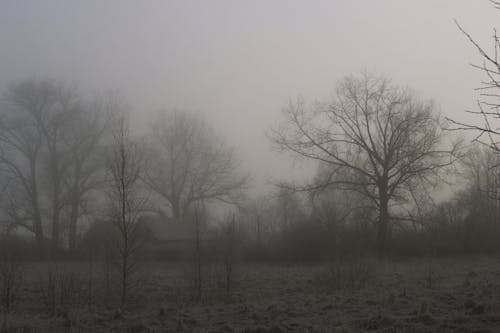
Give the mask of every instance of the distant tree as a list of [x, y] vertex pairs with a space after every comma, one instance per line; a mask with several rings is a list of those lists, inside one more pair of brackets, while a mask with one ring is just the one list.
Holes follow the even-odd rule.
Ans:
[[4, 203], [5, 211], [15, 225], [24, 227], [34, 233], [42, 254], [44, 236], [43, 227], [43, 210], [41, 196], [45, 195], [49, 203], [47, 211], [52, 225], [52, 235], [53, 249], [58, 245], [60, 227], [59, 219], [63, 205], [63, 179], [69, 164], [69, 158], [62, 144], [67, 123], [70, 116], [78, 107], [79, 101], [74, 89], [50, 80], [24, 80], [9, 86], [3, 97], [0, 124], [0, 137], [1, 161], [3, 176], [7, 178], [8, 190], [12, 195], [9, 201]]
[[500, 169], [497, 167], [500, 162], [500, 158], [496, 152], [487, 147], [481, 146], [477, 143], [472, 145], [468, 152], [462, 161], [464, 178], [467, 182], [467, 190], [471, 195], [471, 199], [473, 202], [473, 207], [476, 211], [476, 215], [480, 212], [482, 216], [486, 215], [489, 221], [497, 220], [500, 216]]
[[253, 241], [260, 246], [279, 230], [279, 220], [276, 206], [274, 202], [275, 198], [268, 196], [259, 196], [259, 197], [248, 199], [238, 205], [239, 215], [239, 224], [251, 241]]
[[[340, 244], [342, 235], [347, 228], [354, 227], [351, 225], [357, 222], [358, 217], [363, 216], [363, 220], [367, 220], [365, 225], [369, 226], [371, 221], [370, 214], [375, 208], [372, 202], [364, 196], [355, 191], [350, 191], [332, 186], [328, 186], [324, 188], [317, 188], [309, 192], [309, 197], [311, 208], [311, 217], [319, 221], [333, 241], [333, 248]], [[321, 184], [331, 171], [330, 165], [320, 164], [316, 177], [318, 182]], [[336, 176], [339, 179], [345, 179], [346, 175], [340, 174]]]
[[238, 163], [232, 148], [226, 146], [213, 132], [199, 116], [190, 113], [175, 111], [160, 113], [151, 127], [151, 134], [149, 164], [145, 172], [144, 180], [151, 190], [168, 203], [169, 208], [173, 217], [178, 218], [185, 216], [194, 203], [202, 201], [218, 200], [229, 203], [234, 203], [240, 191], [246, 182], [246, 178], [236, 174]]
[[221, 227], [222, 233], [223, 251], [223, 260], [225, 271], [225, 285], [227, 294], [229, 295], [232, 289], [234, 281], [235, 275], [237, 251], [237, 241], [236, 219], [234, 213], [231, 219], [226, 219]]
[[114, 226], [118, 236], [114, 245], [117, 255], [117, 266], [119, 271], [120, 291], [120, 301], [121, 307], [125, 306], [134, 283], [133, 278], [138, 269], [138, 254], [143, 242], [141, 238], [139, 218], [145, 207], [146, 199], [141, 193], [139, 187], [139, 180], [142, 163], [139, 146], [131, 137], [129, 129], [128, 119], [122, 108], [118, 105], [117, 111], [114, 115], [112, 131], [112, 141], [108, 168], [110, 179], [109, 194], [109, 205], [110, 219]]
[[275, 210], [276, 211], [275, 216], [281, 230], [285, 230], [297, 222], [303, 221], [306, 215], [302, 208], [302, 203], [296, 192], [288, 188], [284, 187], [278, 187], [276, 193], [274, 194]]
[[76, 241], [77, 224], [89, 190], [95, 188], [96, 182], [95, 173], [102, 169], [103, 163], [97, 161], [97, 150], [104, 132], [104, 103], [86, 103], [75, 87], [51, 80], [36, 80], [28, 79], [10, 85], [3, 96], [0, 113], [0, 173], [3, 186], [7, 194], [1, 204], [4, 217], [12, 227], [23, 227], [34, 233], [42, 255], [43, 240], [49, 235], [43, 231], [46, 226], [51, 226], [52, 254], [61, 244], [66, 225], [64, 221], [68, 221], [68, 246], [73, 249]]
[[[290, 102], [284, 111], [285, 122], [282, 126], [272, 129], [271, 138], [278, 147], [308, 159], [324, 163], [330, 166], [329, 172], [315, 184], [303, 188], [310, 190], [332, 186], [360, 193], [373, 203], [378, 212], [377, 233], [377, 247], [380, 255], [386, 254], [390, 228], [391, 214], [390, 207], [395, 203], [411, 200], [411, 192], [420, 184], [427, 183], [432, 184], [432, 178], [439, 175], [439, 171], [455, 162], [459, 145], [455, 144], [448, 148], [444, 145], [441, 119], [434, 109], [432, 103], [422, 102], [405, 89], [392, 85], [388, 79], [364, 73], [361, 77], [348, 77], [342, 80], [336, 89], [336, 97], [332, 103], [324, 104], [318, 103], [309, 108], [301, 98], [295, 102]], [[345, 176], [340, 178], [336, 177], [339, 173]]]
[[53, 253], [59, 248], [61, 237], [61, 214], [65, 205], [65, 187], [64, 181], [71, 164], [70, 152], [64, 143], [71, 132], [71, 123], [75, 114], [80, 111], [81, 105], [81, 98], [75, 88], [51, 81], [26, 85], [29, 93], [30, 90], [45, 90], [48, 98], [52, 100], [48, 101], [49, 107], [40, 112], [33, 110], [32, 116], [44, 142], [43, 147], [45, 151], [44, 158], [46, 173], [48, 182], [47, 187], [49, 191], [48, 195], [50, 202], [50, 212], [52, 249]]
[[90, 193], [98, 188], [102, 188], [103, 180], [104, 163], [102, 141], [106, 135], [107, 123], [107, 118], [113, 107], [113, 96], [109, 96], [99, 99], [91, 103], [87, 103], [79, 112], [75, 114], [70, 125], [71, 131], [66, 141], [67, 149], [69, 153], [71, 160], [67, 175], [65, 182], [68, 194], [65, 201], [68, 208], [68, 248], [72, 250], [76, 248], [77, 238], [78, 222], [87, 209], [90, 199]]

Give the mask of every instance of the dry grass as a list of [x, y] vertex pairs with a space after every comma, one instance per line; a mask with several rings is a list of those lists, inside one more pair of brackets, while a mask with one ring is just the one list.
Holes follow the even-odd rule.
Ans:
[[364, 288], [375, 282], [379, 274], [379, 270], [374, 259], [356, 258], [352, 258], [350, 259], [337, 260], [330, 262], [322, 267], [316, 275], [314, 279], [314, 284], [319, 290], [327, 292], [342, 291], [350, 291]]
[[[243, 265], [231, 298], [220, 297], [208, 290], [203, 302], [192, 302], [185, 296], [186, 284], [182, 266], [151, 262], [145, 269], [149, 277], [144, 283], [140, 297], [136, 298], [124, 312], [118, 313], [111, 302], [98, 297], [105, 292], [103, 275], [95, 271], [95, 303], [91, 310], [77, 300], [66, 304], [64, 313], [49, 314], [45, 309], [35, 274], [40, 267], [30, 267], [31, 279], [9, 317], [9, 327], [30, 332], [171, 332], [179, 331], [198, 332], [244, 331], [249, 332], [368, 332], [496, 332], [500, 330], [500, 260], [492, 258], [473, 258], [452, 260], [434, 260], [430, 266], [428, 259], [409, 262], [388, 262], [382, 263], [370, 261], [337, 262], [326, 267]], [[82, 274], [86, 271], [85, 264], [67, 264], [66, 273]]]

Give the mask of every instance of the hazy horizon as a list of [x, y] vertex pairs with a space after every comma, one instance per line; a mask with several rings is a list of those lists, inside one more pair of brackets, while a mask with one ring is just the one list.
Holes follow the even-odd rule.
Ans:
[[148, 116], [160, 109], [184, 109], [203, 113], [220, 135], [237, 150], [244, 171], [250, 173], [258, 190], [270, 179], [310, 177], [310, 166], [295, 163], [286, 155], [275, 155], [264, 132], [281, 118], [280, 111], [288, 99], [300, 95], [308, 100], [329, 98], [338, 80], [344, 76], [366, 70], [386, 75], [398, 84], [410, 86], [423, 98], [435, 100], [443, 115], [461, 119], [465, 117], [464, 110], [474, 108], [477, 88], [482, 76], [468, 64], [481, 60], [476, 51], [454, 24], [454, 18], [483, 45], [489, 46], [493, 26], [498, 14], [488, 1], [381, 1], [364, 3], [345, 1], [258, 1], [246, 2], [219, 1], [90, 1], [72, 2], [52, 1], [0, 1], [0, 42], [2, 46], [0, 89], [14, 81], [33, 77], [52, 78], [76, 83], [84, 93], [111, 89], [120, 91], [131, 105], [141, 126], [149, 121]]

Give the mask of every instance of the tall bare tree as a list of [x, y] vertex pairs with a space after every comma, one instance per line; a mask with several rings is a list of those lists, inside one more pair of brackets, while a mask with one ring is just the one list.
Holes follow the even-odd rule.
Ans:
[[46, 235], [43, 231], [45, 223], [51, 227], [52, 253], [60, 246], [64, 224], [60, 223], [66, 210], [70, 211], [69, 216], [70, 223], [69, 238], [70, 247], [74, 247], [74, 235], [76, 231], [76, 222], [85, 192], [91, 187], [88, 178], [96, 169], [87, 165], [102, 133], [99, 111], [95, 110], [90, 117], [90, 110], [75, 87], [51, 80], [24, 80], [9, 86], [3, 97], [2, 110], [0, 142], [3, 182], [9, 195], [7, 200], [2, 201], [4, 212], [14, 225], [22, 226], [35, 233], [40, 248]]
[[[50, 106], [41, 112], [33, 112], [32, 115], [43, 139], [45, 152], [44, 157], [48, 184], [50, 203], [51, 239], [53, 252], [59, 248], [61, 240], [61, 216], [65, 203], [64, 197], [66, 196], [64, 183], [67, 173], [72, 162], [70, 151], [65, 143], [72, 130], [70, 125], [76, 113], [80, 112], [81, 104], [81, 99], [75, 88], [64, 85], [53, 81], [49, 81], [47, 86], [48, 92], [52, 99]], [[31, 89], [40, 89], [36, 85]]]
[[73, 118], [71, 127], [71, 132], [66, 141], [68, 151], [71, 157], [71, 161], [65, 183], [67, 190], [66, 202], [69, 211], [68, 226], [68, 246], [71, 250], [75, 249], [77, 242], [78, 221], [86, 211], [90, 192], [99, 188], [103, 181], [103, 177], [102, 173], [104, 165], [104, 161], [102, 151], [102, 142], [103, 138], [106, 134], [107, 124], [107, 118], [113, 107], [112, 97], [108, 96], [87, 104]]
[[13, 224], [23, 227], [35, 234], [40, 254], [44, 253], [44, 242], [43, 219], [41, 199], [41, 183], [40, 179], [43, 150], [44, 135], [39, 124], [55, 103], [56, 95], [53, 81], [41, 81], [27, 80], [10, 85], [2, 98], [2, 115], [0, 121], [0, 145], [2, 174], [9, 196], [9, 200], [3, 202], [5, 212]]
[[[359, 192], [372, 202], [378, 211], [377, 234], [376, 244], [380, 255], [386, 254], [390, 229], [391, 213], [390, 208], [392, 204], [410, 200], [412, 190], [419, 184], [427, 182], [432, 185], [432, 178], [439, 175], [440, 170], [454, 163], [458, 149], [458, 143], [446, 149], [443, 140], [442, 123], [440, 117], [435, 111], [432, 103], [420, 101], [406, 89], [392, 85], [388, 79], [368, 74], [364, 74], [359, 77], [347, 77], [338, 84], [334, 101], [330, 103], [317, 103], [309, 107], [300, 99], [296, 102], [290, 102], [284, 110], [285, 122], [279, 127], [272, 129], [271, 138], [279, 148], [309, 159], [324, 163], [330, 166], [330, 171], [315, 184], [305, 187], [311, 190], [330, 186]], [[340, 172], [344, 177], [336, 177]]]
[[119, 270], [120, 292], [120, 301], [121, 307], [125, 306], [131, 289], [133, 285], [133, 276], [137, 271], [138, 266], [137, 256], [142, 244], [139, 229], [139, 217], [144, 207], [146, 199], [141, 194], [139, 188], [139, 180], [142, 160], [137, 142], [131, 137], [129, 128], [128, 119], [125, 113], [117, 112], [114, 116], [112, 133], [113, 137], [109, 165], [110, 184], [109, 193], [110, 218], [117, 231], [118, 236], [116, 240], [117, 266]]
[[193, 204], [201, 201], [218, 200], [233, 203], [236, 197], [246, 182], [246, 178], [236, 175], [238, 164], [232, 149], [228, 147], [219, 139], [199, 116], [190, 113], [175, 111], [160, 113], [151, 128], [151, 152], [149, 160], [149, 165], [145, 173], [144, 181], [156, 194], [166, 201], [173, 217], [178, 218], [185, 216]]

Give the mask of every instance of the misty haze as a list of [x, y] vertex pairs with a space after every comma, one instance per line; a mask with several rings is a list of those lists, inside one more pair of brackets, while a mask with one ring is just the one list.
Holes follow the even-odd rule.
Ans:
[[500, 332], [500, 59], [500, 38], [495, 30], [500, 14], [500, 2], [489, 0], [396, 1], [298, 0], [131, 1], [0, 0], [0, 332]]

